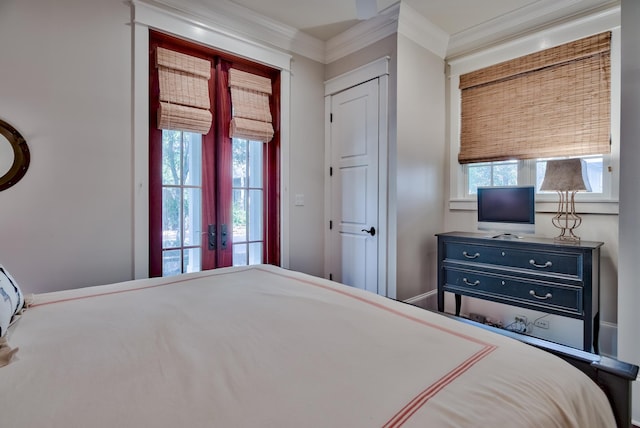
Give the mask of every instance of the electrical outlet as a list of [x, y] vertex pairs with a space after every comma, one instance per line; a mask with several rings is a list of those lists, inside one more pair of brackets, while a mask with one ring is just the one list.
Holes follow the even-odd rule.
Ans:
[[527, 317], [520, 315], [516, 315], [515, 318], [515, 322], [518, 323], [522, 323], [526, 325], [527, 325]]
[[549, 329], [549, 321], [544, 319], [540, 319], [535, 321], [534, 325], [542, 329]]

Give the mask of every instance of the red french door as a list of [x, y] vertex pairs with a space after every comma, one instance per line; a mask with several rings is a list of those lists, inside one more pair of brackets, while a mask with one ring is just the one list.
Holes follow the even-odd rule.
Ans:
[[[229, 125], [232, 107], [228, 86], [228, 69], [233, 67], [272, 78], [275, 92], [279, 85], [278, 73], [273, 70], [214, 52], [208, 49], [152, 31], [150, 35], [150, 48], [149, 193], [149, 226], [150, 276], [165, 276], [229, 266], [264, 263], [279, 264], [279, 105], [278, 96], [272, 97], [271, 104], [275, 134], [274, 139], [267, 143], [229, 138]], [[213, 123], [209, 134], [203, 135], [180, 131], [157, 129], [158, 81], [153, 54], [158, 46], [206, 59], [211, 62], [212, 70], [209, 85]]]

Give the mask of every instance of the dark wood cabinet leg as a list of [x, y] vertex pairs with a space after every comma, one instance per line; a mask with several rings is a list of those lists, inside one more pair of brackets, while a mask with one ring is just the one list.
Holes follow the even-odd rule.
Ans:
[[461, 304], [461, 295], [457, 294], [455, 294], [455, 314], [456, 316], [460, 316]]

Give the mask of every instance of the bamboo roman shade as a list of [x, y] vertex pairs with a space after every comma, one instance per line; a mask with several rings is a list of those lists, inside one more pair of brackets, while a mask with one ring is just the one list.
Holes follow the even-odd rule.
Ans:
[[512, 159], [525, 159], [610, 153], [610, 50], [611, 32], [606, 32], [498, 64], [460, 76], [461, 102], [461, 146], [458, 159], [461, 164]]
[[159, 85], [160, 92], [159, 96], [160, 104], [158, 111], [158, 129], [178, 130], [206, 134], [210, 131], [212, 120], [210, 109], [209, 87], [208, 82], [211, 75], [211, 66], [209, 61], [159, 47], [156, 50], [156, 65], [158, 69]]
[[232, 110], [232, 117], [230, 125], [230, 137], [258, 141], [269, 142], [273, 137], [274, 133], [270, 109], [269, 98], [272, 92], [271, 80], [267, 78], [231, 68], [229, 72], [229, 85], [231, 90]]

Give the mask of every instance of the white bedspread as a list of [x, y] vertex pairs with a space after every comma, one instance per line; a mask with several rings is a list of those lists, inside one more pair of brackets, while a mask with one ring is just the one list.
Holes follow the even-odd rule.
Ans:
[[35, 302], [9, 333], [9, 343], [20, 350], [10, 365], [0, 369], [0, 426], [8, 428], [177, 427], [483, 427], [553, 427], [600, 428], [616, 426], [606, 397], [585, 375], [556, 357], [513, 340], [414, 307], [314, 277], [270, 266], [218, 269], [220, 270], [36, 295]]

